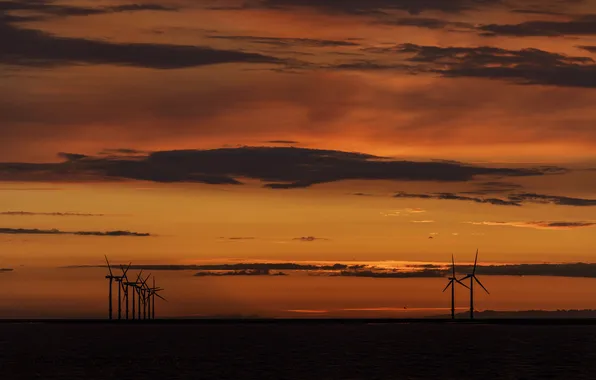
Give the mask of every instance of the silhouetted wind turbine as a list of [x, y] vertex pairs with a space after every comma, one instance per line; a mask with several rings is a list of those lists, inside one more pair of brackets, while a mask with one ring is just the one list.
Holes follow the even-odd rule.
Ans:
[[113, 303], [112, 296], [112, 288], [113, 280], [117, 278], [117, 276], [114, 276], [111, 270], [111, 268], [108, 259], [106, 255], [104, 255], [107, 265], [109, 272], [109, 273], [104, 277], [109, 280], [109, 319], [111, 320], [113, 319], [112, 304]]
[[450, 286], [451, 288], [451, 318], [455, 320], [455, 283], [457, 283], [469, 289], [469, 287], [462, 282], [456, 278], [456, 273], [454, 259], [453, 254], [452, 256], [452, 275], [453, 276], [449, 277], [449, 281], [447, 285], [444, 289], [443, 292], [445, 292]]
[[143, 314], [143, 319], [147, 319], [147, 304], [149, 287], [147, 284], [147, 280], [150, 278], [151, 274], [150, 274], [142, 281], [140, 289], [140, 297], [142, 294]]
[[158, 292], [164, 290], [164, 289], [156, 287], [155, 281], [155, 277], [153, 277], [153, 285], [151, 289], [150, 287], [150, 296], [148, 297], [152, 298], [151, 301], [151, 307], [150, 311], [151, 319], [155, 319], [155, 296], [156, 296], [167, 302], [165, 298], [158, 294]]
[[474, 281], [476, 281], [484, 290], [487, 294], [490, 294], [488, 290], [487, 290], [476, 276], [475, 273], [477, 265], [478, 254], [478, 250], [477, 248], [475, 260], [472, 273], [467, 275], [463, 278], [461, 280], [465, 280], [469, 278], [470, 280], [470, 319], [474, 319], [474, 296], [473, 289]]
[[[135, 309], [136, 304], [135, 299], [135, 295], [136, 289], [139, 283], [139, 278], [140, 280], [143, 271], [141, 270], [139, 274], [137, 276], [137, 280], [134, 282], [130, 282], [128, 281], [124, 284], [128, 287], [132, 287], [133, 288], [132, 295], [132, 303], [131, 301], [132, 309], [132, 320], [136, 319], [136, 307]], [[127, 288], [126, 295], [127, 301], [128, 303], [128, 290]], [[128, 310], [127, 312], [127, 320], [128, 318]]]
[[118, 319], [121, 320], [121, 305], [122, 301], [121, 296], [121, 291], [124, 291], [124, 299], [126, 303], [126, 319], [128, 319], [128, 288], [126, 284], [128, 282], [127, 273], [132, 263], [129, 263], [125, 270], [123, 265], [119, 265], [122, 272], [122, 275], [117, 278], [116, 280], [119, 286], [118, 291]]

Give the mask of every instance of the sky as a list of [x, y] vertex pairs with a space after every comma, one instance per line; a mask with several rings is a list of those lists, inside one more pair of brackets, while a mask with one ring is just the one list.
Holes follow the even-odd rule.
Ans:
[[[453, 253], [460, 262], [471, 263], [477, 248], [484, 263], [593, 263], [596, 246], [596, 127], [596, 2], [591, 0], [299, 0], [163, 0], [155, 3], [126, 0], [78, 0], [68, 1], [0, 0], [0, 266], [14, 271], [0, 274], [1, 280], [17, 283], [19, 271], [75, 265], [102, 265], [104, 253], [115, 263], [176, 264], [246, 261], [279, 262], [448, 262]], [[351, 287], [363, 279], [350, 278]]]

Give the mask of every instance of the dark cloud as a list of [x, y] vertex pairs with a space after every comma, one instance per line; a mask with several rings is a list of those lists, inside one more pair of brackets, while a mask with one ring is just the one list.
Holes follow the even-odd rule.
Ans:
[[528, 193], [517, 193], [509, 194], [504, 198], [486, 198], [472, 197], [450, 193], [431, 193], [427, 194], [399, 192], [394, 196], [397, 198], [413, 198], [424, 199], [447, 200], [472, 201], [478, 203], [483, 203], [502, 206], [521, 206], [525, 203], [531, 203], [546, 204], [566, 206], [596, 206], [596, 200], [570, 197]]
[[429, 29], [459, 29], [461, 28], [467, 30], [475, 28], [472, 24], [461, 22], [455, 22], [443, 19], [434, 18], [414, 17], [404, 17], [400, 18], [391, 19], [386, 21], [379, 21], [379, 23], [387, 25], [402, 26], [407, 26], [424, 28]]
[[530, 222], [468, 222], [474, 225], [497, 226], [506, 226], [522, 228], [544, 229], [551, 230], [564, 230], [580, 228], [591, 227], [596, 226], [596, 222], [569, 222], [555, 221], [557, 222], [549, 221], [534, 221]]
[[406, 11], [412, 14], [418, 14], [427, 11], [439, 11], [449, 13], [457, 13], [482, 7], [501, 4], [503, 0], [344, 0], [340, 1], [332, 0], [262, 0], [261, 5], [269, 8], [278, 9], [289, 9], [297, 7], [307, 7], [331, 13], [382, 15], [389, 11], [393, 11], [397, 10]]
[[39, 17], [56, 16], [62, 17], [71, 16], [87, 16], [122, 12], [137, 11], [176, 11], [179, 9], [172, 7], [168, 7], [157, 4], [126, 4], [117, 6], [103, 7], [85, 7], [61, 4], [51, 0], [42, 1], [28, 0], [7, 0], [5, 1], [0, 1], [0, 12], [11, 12], [15, 11], [20, 12], [31, 12], [40, 14], [42, 16], [33, 16], [39, 18]]
[[222, 39], [243, 42], [272, 45], [280, 47], [294, 47], [298, 46], [311, 47], [340, 47], [359, 46], [359, 44], [351, 41], [329, 40], [321, 39], [299, 38], [264, 37], [260, 36], [244, 36], [232, 35], [228, 36], [224, 35], [209, 35], [208, 38], [215, 39]]
[[266, 182], [265, 186], [274, 189], [306, 188], [313, 185], [348, 180], [380, 180], [461, 182], [483, 177], [498, 178], [502, 177], [539, 176], [554, 172], [549, 168], [511, 168], [486, 167], [451, 163], [399, 161], [366, 154], [328, 150], [282, 147], [242, 147], [205, 150], [186, 150], [153, 152], [134, 160], [93, 157], [60, 163], [35, 164], [23, 163], [0, 163], [0, 180], [78, 180], [82, 181], [92, 179], [114, 180], [123, 179], [146, 180], [156, 182], [193, 182], [211, 184], [241, 184], [236, 178], [250, 178]]
[[287, 274], [283, 272], [273, 272], [269, 269], [250, 269], [248, 270], [240, 270], [223, 272], [203, 271], [197, 272], [194, 276], [200, 277], [211, 276], [221, 277], [232, 276], [286, 276]]
[[389, 55], [394, 54], [400, 57], [407, 56], [402, 61], [395, 63], [376, 60], [348, 62], [332, 66], [337, 69], [364, 70], [398, 70], [413, 74], [436, 74], [452, 78], [466, 77], [505, 80], [520, 84], [533, 85], [549, 85], [569, 87], [596, 87], [596, 64], [592, 58], [586, 57], [575, 57], [531, 48], [519, 50], [509, 50], [490, 46], [472, 47], [450, 47], [428, 46], [412, 44], [401, 44], [396, 46], [368, 48], [363, 49], [370, 53]]
[[521, 185], [509, 182], [490, 181], [477, 184], [477, 189], [470, 191], [462, 192], [462, 194], [483, 195], [492, 194], [507, 193], [521, 189], [522, 187]]
[[71, 216], [80, 217], [78, 216], [85, 217], [97, 217], [106, 216], [103, 214], [81, 213], [65, 212], [38, 212], [16, 211], [5, 211], [0, 213], [0, 215], [9, 216]]
[[129, 231], [120, 231], [120, 230], [100, 232], [98, 231], [63, 231], [56, 229], [45, 230], [39, 229], [8, 228], [0, 228], [0, 234], [17, 234], [40, 235], [71, 235], [94, 236], [132, 236], [141, 237], [152, 236], [148, 233], [141, 233]]
[[293, 240], [298, 241], [307, 242], [311, 242], [323, 240], [330, 240], [325, 238], [320, 238], [312, 236], [307, 236], [305, 237], [294, 238]]
[[509, 195], [509, 199], [513, 201], [522, 202], [527, 202], [544, 204], [548, 204], [568, 206], [596, 206], [596, 200], [594, 199], [572, 198], [574, 197], [559, 196], [529, 193], [519, 193], [515, 194]]
[[0, 268], [0, 273], [8, 272], [12, 272], [14, 270], [10, 268]]
[[582, 46], [578, 46], [578, 47], [591, 53], [596, 53], [596, 46], [588, 46], [584, 45]]
[[596, 15], [583, 15], [574, 17], [570, 20], [564, 21], [529, 21], [517, 24], [492, 24], [479, 26], [477, 29], [485, 36], [495, 36], [499, 35], [504, 36], [524, 37], [529, 36], [546, 36], [550, 37], [584, 35], [592, 35], [596, 34]]
[[257, 238], [253, 237], [233, 237], [223, 238], [222, 236], [222, 239], [235, 240], [254, 240]]
[[0, 64], [42, 67], [51, 67], [59, 65], [104, 64], [139, 67], [157, 69], [174, 69], [228, 63], [265, 63], [274, 64], [283, 63], [279, 59], [259, 54], [230, 50], [220, 50], [207, 47], [164, 44], [142, 43], [112, 43], [104, 41], [81, 38], [61, 37], [38, 30], [22, 28], [13, 23], [5, 22], [0, 17]]
[[452, 193], [419, 194], [408, 193], [404, 192], [400, 192], [395, 195], [396, 198], [414, 198], [425, 199], [448, 200], [472, 201], [472, 202], [488, 204], [503, 206], [521, 206], [521, 202], [505, 200], [497, 198], [481, 198], [459, 195]]

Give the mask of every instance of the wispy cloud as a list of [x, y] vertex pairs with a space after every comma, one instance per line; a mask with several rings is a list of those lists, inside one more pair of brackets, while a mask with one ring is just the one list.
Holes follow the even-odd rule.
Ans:
[[489, 226], [503, 226], [523, 228], [527, 228], [549, 230], [566, 230], [579, 228], [592, 227], [596, 226], [596, 222], [579, 221], [575, 222], [559, 221], [540, 221], [520, 222], [512, 221], [508, 222], [500, 221], [483, 221], [481, 222], [465, 222], [469, 224]]
[[435, 221], [433, 220], [415, 220], [410, 222], [414, 223], [435, 223]]
[[393, 210], [385, 212], [381, 212], [381, 215], [388, 217], [397, 216], [408, 215], [425, 213], [427, 211], [426, 210], [418, 208], [404, 208], [406, 209], [401, 209]]
[[596, 199], [589, 199], [531, 193], [514, 193], [506, 195], [505, 198], [490, 198], [474, 197], [452, 193], [413, 193], [399, 192], [393, 197], [400, 198], [418, 199], [441, 200], [447, 200], [468, 201], [478, 203], [495, 205], [500, 206], [515, 206], [519, 207], [526, 203], [546, 204], [564, 206], [574, 206], [579, 207], [596, 206]]

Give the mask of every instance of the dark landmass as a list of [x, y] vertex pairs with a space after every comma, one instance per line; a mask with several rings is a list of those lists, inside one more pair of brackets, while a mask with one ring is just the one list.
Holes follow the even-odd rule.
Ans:
[[380, 323], [288, 322], [278, 321], [274, 323], [248, 319], [243, 322], [223, 319], [218, 323], [178, 321], [174, 323], [127, 324], [109, 323], [0, 323], [0, 353], [3, 377], [9, 379], [153, 379], [387, 379], [440, 379], [444, 380], [497, 379], [593, 379], [596, 372], [596, 325], [554, 325], [527, 325], [476, 323]]
[[[319, 270], [334, 270], [357, 269], [364, 267], [360, 265], [353, 265], [351, 266], [342, 264], [326, 265], [297, 264], [295, 263], [237, 263], [235, 264], [216, 264], [194, 265], [157, 264], [153, 265], [131, 265], [129, 269], [136, 270], [169, 270], [173, 271], [182, 270], [226, 270], [230, 271], [237, 270], [291, 270], [296, 271]], [[81, 266], [69, 266], [65, 268], [105, 268], [105, 265], [83, 265]]]
[[[209, 270], [214, 271], [225, 270], [230, 271], [249, 270], [308, 271], [326, 271], [330, 273], [323, 273], [319, 275], [338, 276], [388, 278], [426, 278], [446, 277], [450, 275], [451, 270], [448, 265], [427, 264], [413, 265], [407, 265], [405, 270], [395, 270], [360, 264], [349, 265], [338, 263], [331, 265], [301, 264], [294, 263], [235, 263], [229, 264], [180, 265], [172, 264], [138, 265], [131, 265], [132, 270], [149, 270], [153, 271], [166, 270], [174, 271], [183, 270]], [[544, 263], [540, 264], [477, 265], [477, 274], [487, 276], [544, 276], [567, 277], [596, 278], [596, 263]], [[472, 272], [472, 265], [460, 265], [456, 267], [457, 274], [462, 275]], [[105, 265], [83, 265], [81, 266], [69, 266], [66, 268], [105, 268]]]
[[420, 271], [381, 271], [363, 270], [345, 271], [341, 271], [338, 273], [332, 273], [328, 276], [356, 277], [379, 278], [424, 278], [443, 277], [447, 274], [444, 270], [427, 269]]
[[141, 237], [152, 236], [148, 233], [141, 233], [130, 231], [124, 231], [120, 230], [110, 231], [100, 232], [102, 231], [63, 231], [56, 229], [42, 230], [44, 229], [34, 229], [12, 228], [0, 228], [0, 234], [26, 234], [30, 235], [34, 234], [39, 235], [70, 235], [93, 236], [130, 236]]
[[219, 272], [205, 271], [197, 272], [194, 276], [200, 277], [209, 276], [287, 276], [287, 274], [282, 272], [272, 272], [268, 269], [257, 269], [253, 270], [243, 270], [233, 271]]
[[11, 268], [0, 268], [0, 273], [3, 272], [11, 272], [14, 270]]
[[[545, 318], [568, 319], [594, 319], [596, 322], [596, 310], [588, 309], [583, 310], [557, 310], [553, 311], [547, 310], [536, 310], [514, 311], [497, 311], [491, 310], [479, 311], [475, 311], [474, 316], [479, 319], [540, 319]], [[469, 318], [469, 311], [455, 314], [457, 318]], [[448, 318], [448, 315], [443, 315], [441, 316], [434, 316], [430, 318]]]

